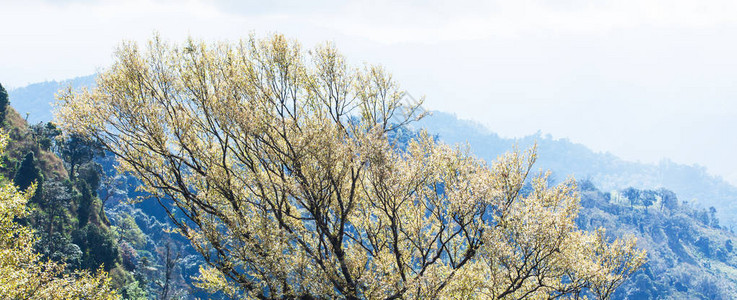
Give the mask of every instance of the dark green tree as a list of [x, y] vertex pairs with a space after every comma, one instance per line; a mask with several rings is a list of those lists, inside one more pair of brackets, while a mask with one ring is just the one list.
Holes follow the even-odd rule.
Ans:
[[73, 133], [67, 140], [62, 143], [60, 151], [61, 158], [63, 159], [69, 173], [69, 178], [73, 180], [75, 179], [77, 175], [78, 167], [92, 160], [95, 155], [101, 153], [98, 146], [97, 148], [91, 141]]
[[102, 264], [107, 272], [112, 269], [118, 260], [118, 249], [117, 244], [112, 236], [110, 231], [105, 231], [93, 224], [88, 224], [83, 227], [72, 234], [74, 243], [78, 245], [83, 253], [83, 268], [93, 270], [99, 268]]
[[92, 204], [93, 200], [93, 196], [88, 184], [83, 181], [78, 181], [78, 189], [81, 194], [79, 203], [77, 211], [78, 215], [77, 217], [79, 229], [87, 225], [89, 218]]
[[6, 111], [9, 104], [9, 100], [7, 92], [4, 87], [0, 83], [0, 126], [4, 124], [5, 120]]
[[30, 151], [19, 164], [16, 171], [13, 181], [16, 186], [21, 190], [25, 190], [35, 182], [36, 186], [35, 194], [31, 200], [37, 203], [39, 203], [43, 195], [43, 183], [44, 179], [41, 171], [37, 166], [34, 153]]
[[709, 210], [709, 226], [717, 228], [719, 227], [719, 221], [716, 215], [717, 211], [715, 207], [714, 206], [710, 206], [708, 210]]
[[733, 245], [732, 240], [727, 240], [725, 243], [725, 247], [727, 251], [727, 252], [731, 253], [733, 250]]
[[44, 259], [49, 259], [53, 261], [67, 264], [66, 267], [70, 270], [76, 270], [81, 268], [82, 256], [83, 255], [78, 245], [74, 244], [68, 236], [61, 232], [55, 232], [50, 235], [43, 231], [39, 231], [35, 233], [40, 237], [34, 246], [37, 252], [43, 255]]
[[42, 149], [48, 151], [53, 151], [58, 152], [58, 148], [57, 137], [61, 135], [61, 130], [57, 128], [55, 124], [51, 122], [45, 123], [41, 122], [36, 124], [28, 126], [30, 127], [34, 142]]
[[693, 244], [707, 257], [711, 257], [711, 252], [710, 240], [708, 237], [702, 236]]
[[39, 220], [45, 223], [49, 235], [55, 232], [67, 232], [73, 229], [74, 225], [71, 221], [69, 213], [76, 196], [73, 187], [70, 182], [66, 181], [49, 180], [44, 183], [43, 188], [43, 197], [39, 200], [40, 207], [46, 220]]
[[103, 170], [101, 165], [93, 161], [90, 161], [78, 167], [77, 174], [77, 180], [86, 182], [89, 186], [91, 194], [95, 195], [101, 184]]

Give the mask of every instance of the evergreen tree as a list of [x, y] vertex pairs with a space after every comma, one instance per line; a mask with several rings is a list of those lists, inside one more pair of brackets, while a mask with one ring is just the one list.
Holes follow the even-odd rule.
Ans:
[[93, 224], [89, 224], [72, 233], [73, 242], [78, 245], [84, 254], [82, 265], [84, 269], [95, 270], [103, 266], [106, 272], [114, 268], [119, 256], [117, 244], [113, 238], [110, 231], [106, 231]]
[[678, 200], [676, 194], [673, 192], [664, 188], [658, 189], [658, 193], [661, 198], [661, 210], [666, 209], [669, 211], [671, 211], [675, 210], [678, 206]]
[[627, 198], [630, 202], [630, 206], [632, 207], [639, 202], [640, 198], [641, 192], [640, 190], [632, 187], [629, 187], [622, 192], [623, 196]]
[[25, 190], [35, 182], [36, 186], [35, 194], [31, 200], [38, 203], [38, 200], [43, 196], [43, 183], [44, 179], [40, 169], [36, 165], [35, 157], [33, 152], [29, 152], [20, 163], [16, 171], [13, 182], [21, 190]]
[[79, 203], [78, 208], [78, 216], [79, 228], [84, 227], [87, 223], [89, 219], [90, 211], [93, 198], [89, 185], [85, 182], [79, 181], [78, 187], [81, 194]]
[[0, 125], [2, 125], [5, 121], [5, 117], [8, 105], [9, 104], [9, 100], [7, 92], [4, 87], [0, 83]]
[[90, 161], [82, 165], [77, 168], [77, 180], [87, 183], [88, 186], [92, 194], [94, 195], [100, 187], [102, 178], [102, 166], [94, 161]]

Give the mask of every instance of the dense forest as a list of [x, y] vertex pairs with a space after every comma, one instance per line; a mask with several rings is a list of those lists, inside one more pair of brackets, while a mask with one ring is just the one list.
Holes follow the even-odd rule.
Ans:
[[[26, 203], [29, 215], [11, 219], [19, 224], [33, 229], [33, 250], [45, 261], [56, 262], [65, 268], [55, 276], [59, 278], [82, 271], [92, 274], [107, 274], [108, 282], [101, 286], [115, 290], [122, 299], [177, 299], [245, 297], [255, 295], [265, 298], [273, 298], [273, 293], [282, 293], [284, 299], [297, 295], [303, 298], [318, 291], [324, 295], [357, 295], [355, 290], [339, 290], [353, 283], [329, 282], [333, 277], [327, 276], [325, 281], [310, 287], [303, 283], [294, 284], [292, 276], [307, 276], [293, 270], [284, 271], [289, 277], [279, 273], [273, 263], [280, 260], [269, 261], [273, 270], [258, 269], [264, 274], [243, 272], [254, 257], [265, 256], [258, 247], [269, 246], [264, 236], [256, 242], [247, 234], [240, 240], [223, 242], [256, 249], [254, 253], [235, 253], [233, 246], [218, 248], [210, 238], [210, 244], [204, 244], [201, 240], [208, 232], [191, 232], [197, 229], [192, 224], [205, 227], [199, 223], [214, 216], [198, 216], [191, 203], [171, 196], [158, 194], [141, 180], [157, 183], [148, 176], [134, 176], [135, 162], [125, 161], [123, 166], [116, 158], [122, 150], [102, 144], [106, 141], [100, 138], [94, 141], [75, 132], [61, 132], [69, 125], [50, 122], [28, 123], [28, 115], [19, 114], [10, 104], [15, 105], [15, 99], [5, 94], [0, 113], [2, 129], [9, 139], [0, 170], [4, 182], [9, 182], [22, 191], [33, 189], [33, 195]], [[554, 175], [534, 177], [531, 165], [527, 167], [528, 179], [523, 166], [525, 160], [534, 162], [535, 154], [510, 156], [511, 163], [492, 165], [490, 155], [497, 149], [505, 151], [511, 150], [508, 141], [488, 139], [482, 142], [488, 147], [481, 147], [474, 144], [484, 138], [483, 134], [474, 139], [464, 138], [471, 143], [472, 149], [485, 148], [480, 155], [494, 168], [517, 168], [519, 173], [510, 172], [506, 178], [521, 177], [518, 188], [508, 193], [507, 198], [520, 202], [514, 209], [497, 213], [504, 217], [510, 214], [509, 225], [499, 236], [530, 249], [535, 254], [551, 242], [545, 237], [538, 237], [530, 243], [538, 246], [532, 247], [516, 238], [530, 228], [514, 227], [528, 221], [513, 223], [526, 218], [519, 212], [542, 213], [540, 219], [547, 218], [551, 213], [557, 217], [548, 224], [564, 227], [571, 220], [575, 226], [561, 234], [569, 244], [555, 242], [548, 255], [554, 256], [563, 251], [578, 255], [582, 262], [600, 262], [596, 257], [606, 257], [610, 247], [622, 247], [621, 252], [631, 251], [620, 239], [632, 236], [637, 237], [637, 249], [647, 250], [646, 262], [632, 274], [622, 273], [621, 278], [605, 285], [617, 286], [622, 284], [618, 289], [601, 293], [599, 283], [576, 277], [583, 271], [567, 265], [563, 266], [541, 259], [540, 263], [565, 274], [555, 287], [549, 281], [539, 280], [539, 286], [531, 288], [529, 293], [539, 292], [550, 295], [601, 296], [617, 299], [658, 299], [665, 298], [732, 299], [737, 293], [737, 257], [733, 248], [734, 233], [719, 222], [717, 205], [703, 208], [711, 191], [692, 192], [702, 195], [696, 202], [691, 194], [683, 201], [676, 192], [657, 184], [626, 186], [600, 184], [608, 178], [600, 168], [584, 174], [597, 174], [579, 180], [575, 183], [563, 180], [571, 169], [582, 170], [584, 164], [563, 159], [568, 157], [559, 153], [580, 152], [579, 146], [568, 143], [553, 143], [543, 137], [539, 151], [542, 157], [563, 157], [542, 162], [544, 167], [553, 166]], [[446, 165], [456, 164], [448, 174], [441, 168], [429, 178], [451, 176], [426, 197], [462, 194], [463, 190], [450, 183], [457, 174], [468, 176], [487, 171], [484, 163], [460, 150], [435, 144], [451, 135], [460, 140], [473, 131], [457, 130], [432, 131], [433, 124], [431, 116], [423, 122], [433, 136], [427, 136], [411, 127], [388, 130], [385, 139], [396, 149], [388, 150], [407, 155], [413, 151], [428, 151], [418, 157], [427, 158], [440, 151]], [[461, 207], [446, 218], [438, 208], [441, 227], [456, 221], [462, 229], [449, 238], [438, 233], [438, 239], [446, 238], [449, 244], [462, 244], [466, 242], [452, 240], [456, 234], [473, 241], [474, 236], [465, 232], [468, 218], [481, 222], [489, 218], [486, 212]], [[448, 268], [462, 269], [453, 261], [455, 255], [469, 261], [476, 251], [492, 251], [481, 248], [458, 248], [464, 251], [437, 250], [430, 246], [426, 252], [438, 251], [435, 260], [448, 260]], [[471, 284], [483, 285], [472, 276], [457, 275], [464, 280], [462, 284], [455, 285], [439, 280], [441, 288], [447, 285], [455, 293], [467, 293]], [[26, 88], [23, 93], [41, 95], [56, 89], [59, 83], [37, 85], [42, 91]], [[237, 227], [250, 225], [243, 224], [229, 228], [231, 224], [224, 222], [215, 226], [215, 232], [238, 234]], [[600, 252], [587, 252], [574, 248], [590, 238]], [[241, 265], [233, 266], [223, 257], [225, 252], [243, 256]], [[414, 283], [419, 296], [434, 292], [421, 283]], [[285, 276], [281, 286], [267, 286], [272, 277]], [[633, 166], [627, 164], [627, 171], [610, 178], [621, 179], [623, 175], [634, 176]], [[547, 276], [544, 269], [533, 267], [528, 270], [542, 277]], [[263, 278], [264, 286], [250, 287], [253, 278]], [[389, 161], [397, 155], [371, 162], [371, 167]], [[434, 276], [451, 278], [456, 271], [452, 269], [450, 277], [446, 271], [439, 271]], [[520, 285], [508, 295], [517, 296], [527, 288]], [[227, 281], [238, 281], [243, 292], [236, 291]], [[288, 285], [304, 289], [304, 294], [293, 294]], [[515, 252], [517, 248], [500, 245], [496, 250]], [[300, 208], [287, 206], [280, 213], [289, 214]], [[516, 253], [500, 259], [511, 265]], [[537, 206], [542, 201], [560, 201], [550, 206]], [[34, 96], [39, 101], [53, 102], [52, 97]], [[224, 184], [205, 176], [208, 185]], [[393, 289], [379, 291], [377, 295], [391, 295]], [[408, 289], [399, 287], [396, 295], [402, 296]], [[297, 251], [287, 247], [280, 250], [282, 254]], [[629, 258], [636, 260], [638, 252], [628, 252]], [[722, 193], [730, 188], [720, 183], [718, 187]], [[216, 270], [232, 276], [226, 281]], [[89, 85], [90, 78], [81, 78], [82, 85]], [[357, 224], [346, 235], [360, 231]], [[641, 178], [650, 178], [649, 170], [645, 170]], [[331, 248], [321, 244], [321, 251], [329, 252]], [[398, 261], [402, 255], [397, 250], [388, 257], [396, 255]], [[310, 139], [325, 138], [313, 132]], [[334, 285], [333, 291], [318, 284]], [[195, 162], [206, 161], [209, 157], [198, 157]], [[419, 158], [418, 163], [425, 168], [431, 169]], [[375, 273], [389, 278], [388, 271]], [[380, 169], [382, 179], [390, 173]], [[431, 204], [428, 209], [434, 214], [436, 208]], [[703, 176], [705, 181], [714, 182], [713, 178]], [[525, 211], [525, 205], [538, 210]], [[628, 270], [626, 258], [621, 267]], [[505, 298], [507, 291], [501, 291], [500, 298]], [[455, 203], [443, 202], [454, 209]], [[351, 271], [338, 270], [345, 273], [348, 278]], [[369, 226], [366, 232], [370, 235], [373, 229]], [[199, 200], [197, 195], [184, 195]], [[306, 244], [311, 240], [295, 240]], [[374, 261], [368, 260], [363, 265], [370, 265]], [[337, 251], [338, 258], [346, 253]], [[177, 176], [190, 176], [190, 174], [173, 174]], [[194, 185], [197, 181], [182, 181]], [[366, 283], [366, 293], [372, 285]], [[617, 256], [610, 256], [611, 261], [617, 260]], [[469, 230], [483, 231], [471, 226]], [[481, 242], [470, 242], [469, 247]], [[310, 162], [319, 165], [325, 161]], [[386, 184], [376, 180], [375, 185]], [[308, 151], [320, 152], [312, 147]], [[562, 195], [559, 199], [549, 195]], [[550, 145], [561, 147], [552, 150]], [[421, 263], [414, 261], [406, 266]], [[465, 296], [479, 297], [472, 293]], [[439, 283], [429, 282], [431, 287]], [[359, 135], [359, 130], [350, 134]], [[292, 157], [295, 161], [303, 157]], [[355, 122], [347, 127], [362, 123]], [[568, 165], [569, 169], [558, 167]], [[492, 208], [504, 205], [494, 204]], [[419, 146], [417, 140], [424, 141]], [[308, 216], [303, 211], [300, 216]]]

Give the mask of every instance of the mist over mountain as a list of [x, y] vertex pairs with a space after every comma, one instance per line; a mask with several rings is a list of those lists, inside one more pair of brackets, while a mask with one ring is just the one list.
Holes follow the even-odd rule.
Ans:
[[572, 142], [567, 139], [555, 139], [550, 136], [539, 133], [519, 138], [504, 138], [476, 122], [459, 119], [451, 113], [434, 111], [432, 115], [420, 121], [416, 126], [438, 135], [440, 139], [450, 144], [467, 143], [474, 154], [488, 161], [493, 161], [500, 155], [511, 150], [516, 146], [523, 150], [537, 143], [538, 155], [536, 170], [551, 170], [557, 180], [563, 180], [572, 174], [577, 180], [588, 179], [603, 191], [621, 190], [630, 187], [645, 189], [665, 188], [674, 191], [678, 196], [680, 201], [686, 201], [702, 208], [715, 207], [722, 224], [732, 228], [737, 222], [737, 187], [731, 185], [720, 177], [709, 174], [705, 167], [697, 165], [685, 165], [666, 160], [653, 164], [625, 161], [610, 153], [597, 153], [583, 145]]

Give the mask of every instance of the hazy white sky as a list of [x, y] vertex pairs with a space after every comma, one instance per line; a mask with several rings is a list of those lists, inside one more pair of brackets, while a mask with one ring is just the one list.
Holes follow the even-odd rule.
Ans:
[[426, 108], [453, 112], [462, 118], [477, 120], [504, 137], [520, 136], [540, 131], [579, 142], [597, 151], [607, 151], [626, 159], [653, 163], [665, 158], [681, 163], [705, 165], [709, 171], [737, 184], [737, 46], [737, 1], [635, 0], [596, 1], [584, 0], [533, 1], [372, 1], [344, 3], [340, 1], [289, 1], [267, 4], [262, 1], [162, 1], [147, 0], [115, 1], [72, 0], [60, 1], [0, 1], [0, 83], [11, 88], [46, 80], [57, 80], [90, 74], [110, 64], [115, 46], [123, 39], [145, 41], [156, 31], [169, 40], [182, 40], [188, 35], [213, 40], [235, 40], [252, 32], [260, 36], [280, 31], [308, 46], [330, 39], [355, 63], [367, 62], [384, 64], [412, 95], [427, 95]]

